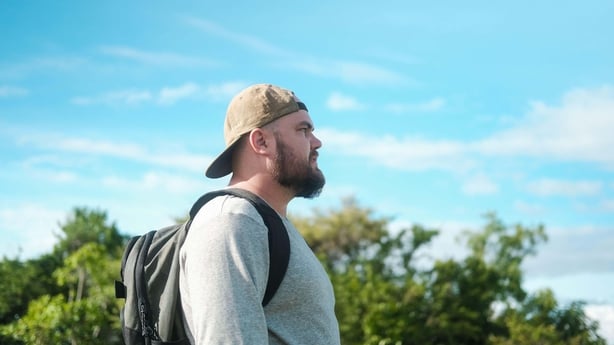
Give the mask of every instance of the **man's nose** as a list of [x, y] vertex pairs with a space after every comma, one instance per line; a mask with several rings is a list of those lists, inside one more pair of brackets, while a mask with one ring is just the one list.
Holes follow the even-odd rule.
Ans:
[[312, 138], [311, 142], [312, 148], [317, 149], [319, 149], [322, 145], [322, 144], [321, 140], [314, 135], [312, 133]]

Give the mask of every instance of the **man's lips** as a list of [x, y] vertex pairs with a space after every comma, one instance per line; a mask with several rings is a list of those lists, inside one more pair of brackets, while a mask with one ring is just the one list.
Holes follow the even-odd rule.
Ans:
[[312, 162], [317, 162], [317, 157], [318, 159], [319, 153], [316, 151], [312, 151], [311, 155], [310, 153], [310, 158]]

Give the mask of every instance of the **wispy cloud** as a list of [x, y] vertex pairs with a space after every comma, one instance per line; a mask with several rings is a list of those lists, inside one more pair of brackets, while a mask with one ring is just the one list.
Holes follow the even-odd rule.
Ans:
[[282, 57], [287, 57], [294, 56], [295, 54], [272, 44], [255, 36], [247, 34], [237, 33], [229, 30], [211, 21], [210, 21], [189, 16], [185, 16], [184, 19], [186, 23], [208, 34], [228, 40], [250, 49], [261, 54], [274, 55]]
[[62, 56], [57, 57], [41, 57], [29, 59], [13, 64], [0, 64], [0, 77], [13, 78], [22, 78], [32, 73], [37, 73], [43, 71], [47, 72], [52, 71], [68, 71], [73, 70], [85, 64], [86, 60], [80, 57]]
[[334, 78], [342, 81], [348, 84], [365, 85], [387, 85], [414, 84], [416, 83], [402, 74], [374, 64], [362, 62], [352, 61], [333, 60], [311, 57], [303, 55], [297, 55], [291, 59], [286, 59], [278, 64], [284, 66], [313, 75], [324, 78]]
[[367, 84], [371, 83], [384, 84], [400, 84], [410, 82], [404, 75], [376, 65], [363, 62], [326, 59], [319, 58], [300, 52], [295, 52], [278, 46], [251, 34], [233, 32], [213, 22], [189, 16], [184, 17], [185, 23], [206, 33], [227, 40], [247, 49], [252, 52], [279, 59], [278, 66], [284, 66], [307, 73], [324, 77], [333, 77], [350, 84]]
[[[476, 166], [476, 162], [487, 162], [484, 158], [497, 159], [504, 157], [522, 158], [535, 157], [550, 161], [579, 162], [595, 163], [614, 170], [614, 151], [607, 149], [614, 146], [614, 115], [614, 88], [607, 86], [596, 89], [583, 89], [571, 91], [564, 96], [561, 106], [552, 106], [539, 102], [535, 102], [530, 112], [508, 129], [493, 133], [486, 137], [467, 141], [449, 140], [435, 140], [408, 136], [399, 138], [391, 135], [380, 136], [356, 132], [349, 132], [331, 128], [319, 130], [320, 137], [324, 140], [325, 148], [339, 154], [363, 157], [377, 164], [382, 164], [391, 168], [410, 171], [436, 169], [455, 171], [463, 171]], [[550, 183], [549, 186], [541, 185], [541, 193], [553, 193], [555, 189], [561, 194], [565, 188], [568, 193], [593, 193], [600, 187], [590, 184], [556, 185]]]
[[162, 87], [159, 91], [131, 89], [107, 92], [99, 95], [89, 96], [81, 96], [75, 97], [70, 100], [72, 104], [84, 106], [96, 105], [119, 106], [125, 105], [130, 106], [135, 106], [152, 103], [167, 106], [172, 105], [180, 101], [190, 99], [194, 100], [205, 99], [215, 101], [226, 101], [240, 90], [249, 84], [241, 81], [231, 81], [218, 84], [204, 85], [206, 86], [191, 82], [187, 82], [178, 86], [168, 86]]
[[204, 93], [209, 99], [221, 101], [222, 100], [229, 100], [241, 90], [248, 86], [249, 83], [242, 81], [232, 81], [219, 84], [209, 85], [204, 88]]
[[220, 66], [219, 62], [208, 59], [201, 58], [166, 52], [151, 52], [124, 46], [100, 46], [99, 49], [102, 53], [110, 56], [132, 60], [139, 63], [152, 65], [180, 67], [209, 67]]
[[608, 199], [601, 202], [601, 209], [606, 212], [610, 213], [614, 213], [614, 199]]
[[6, 85], [0, 85], [0, 98], [19, 97], [23, 97], [28, 95], [29, 94], [29, 90], [24, 88]]
[[499, 186], [487, 176], [483, 174], [479, 174], [469, 178], [463, 183], [462, 188], [463, 193], [470, 196], [487, 195], [491, 195], [496, 194], [499, 190]]
[[416, 65], [421, 63], [421, 59], [420, 59], [415, 56], [406, 55], [392, 52], [388, 51], [375, 50], [371, 50], [366, 53], [369, 55], [377, 58], [396, 63], [407, 65]]
[[338, 92], [333, 92], [329, 97], [326, 102], [326, 106], [331, 110], [336, 111], [351, 111], [362, 110], [367, 107], [354, 98], [350, 96], [344, 95]]
[[123, 190], [129, 190], [137, 192], [150, 191], [164, 191], [165, 193], [180, 194], [184, 194], [203, 189], [205, 178], [197, 179], [178, 174], [174, 174], [163, 172], [155, 172], [151, 171], [146, 173], [139, 179], [128, 179], [124, 177], [112, 176], [103, 177], [102, 183], [105, 187], [116, 188]]
[[517, 125], [475, 143], [475, 149], [483, 154], [496, 155], [509, 155], [541, 157], [547, 159], [565, 161], [580, 161], [600, 163], [614, 170], [614, 150], [604, 149], [614, 147], [614, 115], [614, 87], [609, 86], [593, 89], [579, 89], [571, 91], [564, 95], [561, 104], [557, 106], [548, 105], [543, 102], [533, 102], [531, 110]]
[[[539, 249], [537, 256], [528, 260], [525, 267], [528, 275], [533, 276], [549, 275], [556, 276], [586, 272], [612, 272], [611, 264], [614, 259], [614, 253], [611, 249], [614, 244], [614, 237], [611, 236], [612, 226], [602, 226], [592, 225], [588, 222], [584, 225], [570, 226], [562, 226], [548, 225], [546, 229], [549, 237], [548, 242]], [[579, 253], [583, 254], [571, 256], [568, 253]]]
[[64, 217], [66, 212], [48, 208], [35, 204], [26, 204], [8, 208], [0, 209], [0, 228], [8, 233], [13, 234], [10, 236], [3, 236], [3, 240], [0, 246], [1, 252], [16, 256], [22, 251], [24, 257], [30, 258], [42, 254], [51, 250], [56, 241], [54, 234], [58, 231], [57, 226], [51, 227]]
[[532, 202], [528, 202], [523, 200], [516, 200], [513, 204], [514, 209], [515, 209], [521, 213], [526, 215], [537, 216], [541, 216], [547, 211], [544, 205]]
[[176, 88], [166, 87], [160, 90], [158, 101], [161, 104], [168, 105], [173, 104], [179, 100], [182, 99], [193, 97], [200, 92], [200, 88], [197, 84], [193, 83], [187, 83]]
[[[388, 113], [397, 114], [418, 113], [435, 112], [444, 108], [446, 104], [445, 98], [438, 97], [419, 103], [391, 103], [383, 105], [382, 109]], [[339, 92], [333, 92], [328, 98], [326, 102], [328, 109], [335, 111], [340, 111], [363, 110], [367, 108], [367, 105], [353, 97]]]
[[387, 104], [384, 108], [386, 111], [397, 114], [401, 114], [419, 112], [419, 113], [426, 112], [433, 112], [438, 111], [444, 108], [446, 104], [445, 98], [438, 97], [427, 101], [419, 103], [393, 103]]
[[577, 181], [554, 179], [542, 179], [528, 183], [527, 188], [529, 193], [540, 196], [568, 196], [572, 197], [583, 196], [591, 196], [599, 194], [602, 190], [603, 184], [598, 181]]
[[328, 128], [318, 129], [319, 137], [324, 141], [324, 150], [338, 154], [352, 156], [363, 157], [377, 164], [381, 164], [394, 169], [413, 171], [423, 171], [433, 169], [451, 171], [465, 171], [474, 166], [472, 158], [465, 154], [466, 147], [462, 142], [458, 142], [445, 140], [431, 141], [415, 137], [398, 138], [389, 135], [383, 136], [368, 135], [356, 132], [346, 132]]
[[18, 139], [20, 145], [28, 145], [53, 152], [82, 154], [90, 156], [104, 156], [155, 165], [162, 167], [173, 168], [188, 171], [192, 171], [201, 172], [213, 158], [202, 154], [194, 154], [186, 152], [176, 151], [171, 152], [167, 151], [150, 149], [130, 142], [118, 142], [106, 140], [96, 140], [74, 137], [66, 137], [48, 134], [41, 134], [39, 135], [30, 135], [24, 136]]
[[399, 73], [390, 70], [377, 65], [360, 62], [346, 61], [340, 61], [332, 64], [332, 68], [329, 72], [337, 71], [337, 75], [343, 80], [352, 84], [367, 84], [372, 83], [393, 84], [403, 84], [407, 82], [407, 79]]
[[608, 344], [614, 344], [614, 305], [608, 304], [589, 304], [584, 307], [586, 315], [592, 319], [599, 322], [599, 332], [606, 340]]
[[407, 78], [401, 74], [376, 65], [362, 62], [348, 61], [336, 61], [329, 63], [322, 61], [322, 65], [326, 67], [326, 73], [332, 76], [336, 76], [343, 81], [350, 84], [390, 84], [394, 85], [399, 84], [403, 84], [408, 82]]
[[39, 170], [34, 174], [42, 180], [47, 181], [53, 183], [61, 183], [63, 184], [72, 183], [78, 180], [78, 176], [75, 172], [71, 171], [65, 171], [67, 170], [62, 171], [46, 170]]
[[100, 104], [107, 105], [132, 105], [130, 106], [138, 105], [142, 103], [152, 101], [154, 97], [150, 91], [146, 90], [139, 90], [132, 89], [128, 90], [123, 90], [110, 92], [95, 96], [89, 97], [74, 97], [70, 102], [76, 105], [96, 105]]

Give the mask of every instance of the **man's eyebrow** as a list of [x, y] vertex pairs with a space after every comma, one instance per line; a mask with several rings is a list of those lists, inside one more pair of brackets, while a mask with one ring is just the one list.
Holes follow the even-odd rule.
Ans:
[[311, 122], [307, 121], [302, 121], [298, 123], [297, 127], [307, 127], [308, 129], [313, 130], [314, 128], [313, 124]]

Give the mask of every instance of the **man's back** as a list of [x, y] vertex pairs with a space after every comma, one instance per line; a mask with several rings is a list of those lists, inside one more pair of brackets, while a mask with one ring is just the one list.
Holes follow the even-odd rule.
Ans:
[[261, 302], [266, 288], [269, 266], [267, 229], [258, 213], [250, 203], [237, 197], [223, 196], [213, 200], [203, 207], [194, 220], [181, 252], [180, 293], [192, 344], [338, 344], [339, 332], [334, 312], [334, 297], [332, 287], [324, 269], [296, 229], [287, 219], [283, 218], [290, 240], [290, 258], [286, 274], [276, 294], [267, 306], [262, 309]]

